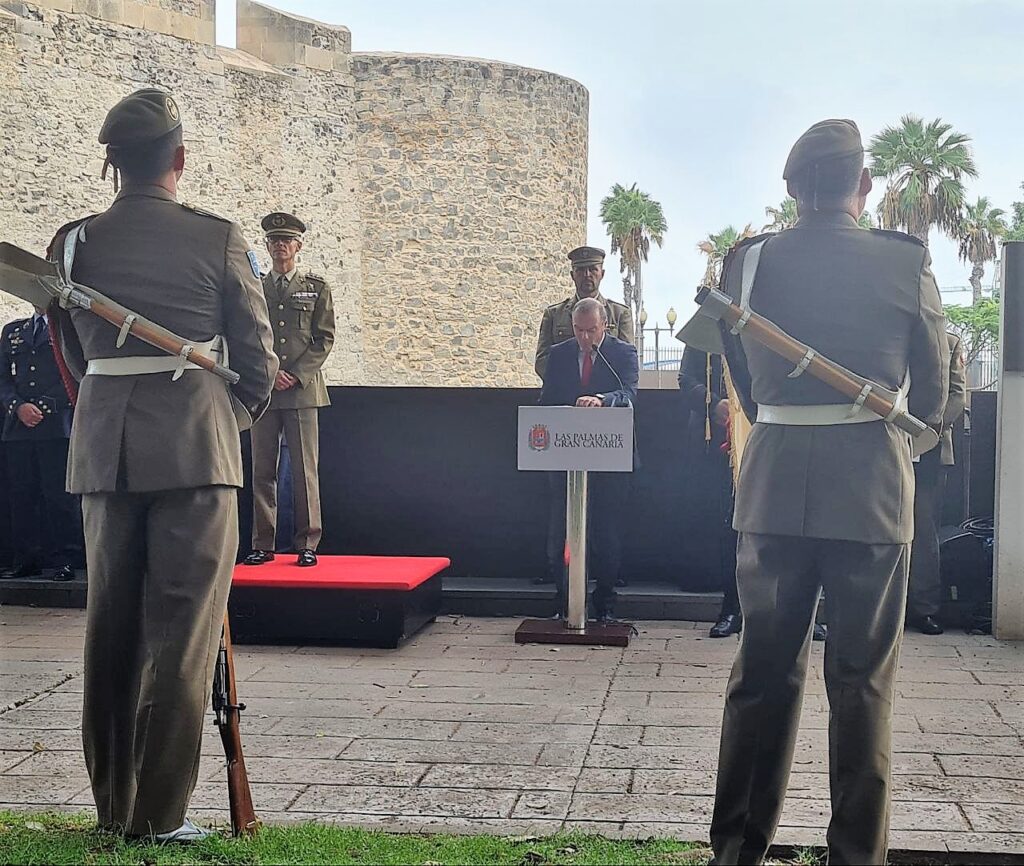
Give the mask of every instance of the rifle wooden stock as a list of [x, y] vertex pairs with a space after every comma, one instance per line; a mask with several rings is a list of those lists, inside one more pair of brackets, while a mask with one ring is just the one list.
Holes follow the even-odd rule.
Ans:
[[[893, 415], [898, 398], [896, 394], [848, 370], [837, 363], [815, 353], [806, 365], [806, 373], [823, 382], [854, 402], [860, 399], [866, 385], [872, 386], [863, 402], [864, 406], [883, 419], [890, 419], [893, 424], [916, 438], [930, 431], [929, 439], [937, 434], [927, 425], [902, 409]], [[795, 339], [769, 320], [755, 313], [751, 313], [742, 327], [743, 332], [776, 354], [792, 362], [795, 367], [803, 363], [811, 349], [805, 344]], [[713, 288], [703, 287], [696, 298], [705, 315], [718, 319], [735, 328], [746, 314], [729, 296]]]
[[255, 813], [242, 748], [239, 724], [241, 711], [245, 709], [245, 704], [238, 704], [233, 655], [228, 618], [225, 614], [217, 667], [217, 671], [224, 680], [218, 684], [218, 677], [215, 673], [213, 693], [214, 709], [226, 757], [231, 825], [234, 836], [254, 835], [261, 825]]

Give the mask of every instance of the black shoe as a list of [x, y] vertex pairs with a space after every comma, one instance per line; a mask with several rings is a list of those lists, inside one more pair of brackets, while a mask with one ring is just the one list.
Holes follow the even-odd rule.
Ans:
[[299, 553], [297, 560], [297, 565], [301, 567], [309, 567], [317, 565], [318, 561], [316, 553], [311, 549], [302, 549]]
[[273, 561], [275, 557], [274, 553], [261, 550], [254, 550], [243, 560], [243, 564], [252, 566], [261, 565]]
[[827, 637], [827, 626], [816, 622], [813, 627], [812, 639], [819, 642], [826, 641]]
[[29, 562], [16, 566], [6, 573], [5, 577], [12, 579], [20, 579], [39, 576], [42, 574], [42, 569], [37, 563]]
[[925, 635], [934, 636], [940, 635], [944, 633], [944, 628], [933, 616], [927, 615], [916, 620], [914, 624], [918, 631]]
[[74, 569], [69, 565], [63, 565], [55, 571], [51, 577], [51, 580], [60, 582], [73, 581], [76, 577]]
[[554, 581], [548, 577], [544, 576], [541, 576], [533, 578], [532, 583], [534, 585], [542, 585], [547, 584], [554, 583]]
[[620, 577], [615, 580], [614, 586], [617, 588], [621, 588], [627, 586], [627, 582], [624, 578]]
[[721, 616], [717, 622], [712, 627], [709, 632], [709, 638], [723, 638], [738, 634], [742, 631], [742, 617], [738, 614], [726, 614]]

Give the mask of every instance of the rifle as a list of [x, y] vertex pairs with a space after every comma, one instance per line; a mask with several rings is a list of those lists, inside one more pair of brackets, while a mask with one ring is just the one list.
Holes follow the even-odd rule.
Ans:
[[228, 618], [226, 614], [214, 671], [212, 698], [215, 723], [219, 729], [226, 757], [231, 824], [234, 837], [254, 835], [260, 827], [260, 821], [255, 815], [250, 787], [243, 756], [239, 726], [240, 713], [246, 709], [245, 704], [239, 704], [237, 697], [233, 655]]

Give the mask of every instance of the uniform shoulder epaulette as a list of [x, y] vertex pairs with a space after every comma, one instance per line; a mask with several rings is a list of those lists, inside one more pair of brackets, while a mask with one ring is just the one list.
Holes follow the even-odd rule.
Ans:
[[619, 307], [627, 311], [630, 308], [625, 304], [615, 300], [606, 298], [605, 300], [611, 305], [615, 307]]
[[73, 229], [96, 216], [98, 214], [90, 214], [73, 220], [61, 226], [53, 235], [47, 247], [45, 257], [49, 258], [56, 240], [63, 235], [65, 235]]
[[327, 284], [326, 279], [318, 274], [311, 272], [306, 272], [304, 275], [304, 279], [317, 284], [322, 290]]
[[912, 243], [924, 248], [926, 245], [923, 241], [905, 232], [894, 230], [888, 230], [877, 228], [868, 229], [874, 234], [888, 237], [894, 239]]
[[196, 214], [229, 223], [233, 221], [214, 212], [205, 209], [197, 206], [181, 202], [180, 206]]

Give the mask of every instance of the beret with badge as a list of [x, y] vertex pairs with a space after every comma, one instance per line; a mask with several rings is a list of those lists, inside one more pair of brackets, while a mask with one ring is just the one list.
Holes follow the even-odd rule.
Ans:
[[[154, 141], [182, 126], [180, 112], [174, 99], [167, 93], [156, 88], [145, 88], [134, 92], [120, 101], [107, 113], [98, 137], [99, 142], [108, 146], [101, 175], [105, 180], [109, 166], [116, 162], [118, 149], [131, 148]], [[118, 172], [115, 164], [114, 179], [115, 190], [119, 187]]]

